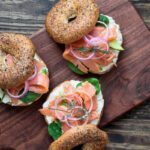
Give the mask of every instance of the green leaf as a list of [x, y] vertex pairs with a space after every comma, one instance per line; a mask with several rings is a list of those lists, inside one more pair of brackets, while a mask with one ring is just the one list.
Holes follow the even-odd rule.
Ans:
[[68, 61], [66, 61], [69, 68], [74, 72], [81, 75], [87, 74], [85, 73], [80, 70], [75, 66], [74, 65], [74, 64]]
[[3, 102], [3, 98], [4, 99], [6, 94], [4, 93], [1, 99]]
[[58, 120], [55, 121], [57, 122], [53, 122], [49, 124], [48, 128], [48, 132], [52, 137], [55, 141], [56, 140], [62, 135], [62, 125], [60, 121]]
[[[85, 83], [84, 82], [88, 81], [90, 83], [94, 86], [96, 90], [96, 94], [98, 94], [100, 92], [101, 88], [101, 86], [98, 79], [94, 78], [89, 78], [85, 79], [81, 82]], [[82, 83], [78, 83], [80, 84], [77, 84], [76, 88], [83, 85], [82, 84]]]
[[[37, 99], [42, 95], [40, 94], [34, 93], [30, 91], [28, 91], [24, 97], [23, 97], [19, 99], [25, 103], [30, 103]], [[23, 91], [22, 89], [21, 92], [19, 93], [20, 95]]]
[[82, 86], [82, 83], [78, 83], [76, 86], [77, 89], [78, 87]]
[[5, 95], [4, 89], [0, 89], [0, 93], [1, 91], [2, 93], [1, 92], [2, 96], [0, 99], [0, 103], [1, 103], [3, 102], [3, 98], [4, 100], [6, 93]]
[[46, 68], [45, 68], [41, 70], [41, 73], [46, 74], [48, 73]]
[[119, 51], [123, 51], [124, 49], [118, 42], [117, 40], [114, 40], [109, 42], [109, 46], [114, 49]]
[[[98, 21], [102, 21], [103, 22], [107, 25], [109, 25], [109, 21], [108, 17], [102, 14], [100, 14], [98, 20]], [[101, 26], [106, 27], [102, 24], [100, 23], [97, 23], [96, 26]]]

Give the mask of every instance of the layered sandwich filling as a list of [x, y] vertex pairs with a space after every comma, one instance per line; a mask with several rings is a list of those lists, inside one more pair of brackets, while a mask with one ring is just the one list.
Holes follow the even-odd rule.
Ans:
[[[100, 117], [101, 112], [102, 114], [103, 105], [104, 107], [104, 102], [101, 91], [101, 88], [98, 80], [94, 78], [89, 78], [91, 79], [83, 80], [82, 82], [73, 80], [64, 82], [64, 83], [54, 89], [48, 98], [48, 100], [43, 104], [43, 108], [41, 109], [40, 110], [41, 114], [43, 114], [46, 118], [47, 123], [48, 121], [49, 127], [50, 129], [57, 123], [61, 125], [61, 131], [62, 133], [66, 131], [71, 128], [75, 127], [79, 125], [83, 125], [85, 124], [92, 123], [96, 125], [98, 124]], [[52, 134], [50, 130], [50, 135], [53, 136], [53, 132]]]
[[[35, 68], [34, 73], [25, 83], [16, 87], [9, 89], [0, 89], [0, 100], [1, 102], [6, 104], [9, 103], [13, 105], [14, 106], [16, 106], [24, 104], [29, 104], [36, 100], [43, 94], [48, 92], [49, 87], [49, 83], [48, 70], [44, 63], [41, 60], [37, 54], [35, 54], [34, 59]], [[5, 60], [6, 65], [8, 65], [11, 67], [13, 64], [13, 56], [10, 55], [10, 54], [6, 55], [4, 62]]]
[[122, 41], [122, 36], [121, 34], [119, 25], [116, 24], [112, 17], [106, 16], [101, 14], [97, 23], [95, 27], [92, 32], [85, 36], [81, 39], [69, 45], [66, 45], [65, 51], [63, 55], [63, 56], [67, 61], [67, 63], [70, 69], [79, 74], [85, 74], [89, 72], [100, 74], [108, 70], [114, 65], [116, 64], [118, 58], [119, 52], [120, 51], [125, 50], [121, 47]]

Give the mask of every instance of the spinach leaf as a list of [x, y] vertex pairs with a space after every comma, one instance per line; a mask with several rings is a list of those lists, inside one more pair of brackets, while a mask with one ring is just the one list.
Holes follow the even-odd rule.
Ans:
[[[109, 21], [108, 17], [102, 14], [100, 14], [98, 20], [98, 21], [102, 21], [103, 22], [107, 25], [109, 25]], [[101, 26], [106, 27], [102, 24], [100, 23], [97, 23], [96, 26]]]
[[75, 66], [74, 65], [74, 64], [68, 61], [66, 61], [69, 68], [74, 72], [81, 75], [87, 74], [85, 73], [80, 70]]
[[1, 91], [2, 93], [3, 91], [3, 95], [0, 99], [0, 103], [2, 103], [4, 98], [5, 98], [5, 94], [6, 95], [4, 91], [4, 89], [0, 89]]
[[96, 94], [98, 94], [100, 92], [101, 88], [101, 86], [98, 79], [94, 78], [86, 78], [88, 79], [84, 79], [82, 82], [82, 83], [77, 84], [76, 88], [83, 85], [81, 84], [87, 81], [93, 85], [94, 86], [96, 90]]
[[[32, 102], [41, 96], [41, 94], [34, 93], [30, 91], [28, 91], [24, 97], [23, 97], [19, 99], [25, 103], [31, 103]], [[20, 94], [24, 91], [22, 89], [19, 94]]]
[[4, 99], [6, 94], [4, 93], [2, 97], [2, 102], [3, 100]]
[[82, 86], [82, 83], [78, 83], [76, 86], [77, 89], [78, 87]]
[[56, 140], [62, 135], [62, 125], [60, 121], [58, 120], [57, 119], [55, 123], [53, 120], [53, 122], [49, 124], [48, 128], [48, 132], [52, 137], [55, 141]]
[[41, 73], [46, 74], [48, 73], [46, 68], [45, 68], [41, 70]]

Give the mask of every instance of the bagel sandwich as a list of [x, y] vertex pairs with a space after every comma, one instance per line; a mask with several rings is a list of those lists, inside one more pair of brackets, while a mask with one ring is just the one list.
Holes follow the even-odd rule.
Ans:
[[60, 136], [68, 130], [77, 126], [88, 124], [91, 124], [98, 125], [100, 122], [101, 117], [103, 113], [104, 101], [103, 96], [101, 90], [101, 86], [98, 79], [94, 78], [89, 78], [82, 81], [75, 80], [65, 81], [54, 88], [43, 105], [43, 108], [39, 110], [42, 115], [44, 115], [44, 117], [48, 125], [48, 130], [49, 134], [53, 137], [54, 140], [58, 139]]
[[[123, 42], [123, 39], [122, 34], [120, 30], [120, 27], [115, 21], [112, 17], [106, 15], [100, 14], [97, 22], [95, 26], [91, 32], [90, 32], [81, 39], [73, 43], [67, 45], [63, 54], [64, 59], [66, 59], [68, 67], [74, 72], [78, 74], [83, 75], [89, 73], [89, 72], [95, 74], [104, 74], [110, 71], [113, 67], [113, 66], [117, 66], [117, 62], [119, 55], [120, 52], [124, 50], [122, 46]], [[106, 38], [104, 37], [107, 36]]]
[[[0, 79], [3, 79], [4, 74], [5, 76], [5, 80], [4, 82], [0, 81], [0, 103], [9, 104], [7, 105], [16, 106], [27, 106], [38, 100], [43, 94], [48, 92], [49, 88], [49, 74], [48, 69], [45, 63], [44, 62], [38, 55], [35, 51], [34, 45], [32, 43], [30, 39], [22, 35], [18, 34], [0, 34], [0, 70], [1, 74], [0, 75]], [[7, 48], [9, 44], [11, 50], [10, 52]], [[28, 67], [27, 73], [26, 71], [24, 67]], [[27, 54], [27, 58], [21, 58], [23, 57], [21, 56], [26, 57]], [[11, 76], [10, 73], [14, 73]], [[14, 85], [14, 82], [16, 82], [16, 85]], [[23, 49], [22, 51], [23, 47], [25, 47], [24, 50]], [[6, 74], [7, 69], [8, 73]], [[18, 78], [21, 77], [21, 79]], [[27, 45], [24, 44], [26, 43]], [[30, 74], [28, 73], [31, 72]]]
[[99, 8], [97, 4], [92, 0], [68, 0], [62, 1], [60, 0], [48, 13], [45, 22], [46, 29], [49, 34], [54, 40], [54, 41], [65, 45], [65, 50], [63, 54], [64, 58], [67, 62], [68, 67], [74, 72], [78, 74], [82, 75], [90, 73], [97, 74], [103, 74], [111, 70], [113, 66], [117, 66], [117, 62], [119, 55], [120, 51], [123, 51], [124, 49], [122, 46], [123, 40], [119, 25], [115, 21], [112, 17], [105, 15], [99, 13]]

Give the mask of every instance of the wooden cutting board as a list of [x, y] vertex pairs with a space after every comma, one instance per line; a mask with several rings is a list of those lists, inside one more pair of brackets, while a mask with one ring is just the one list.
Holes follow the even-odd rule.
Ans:
[[[135, 107], [139, 105], [150, 98], [150, 33], [148, 29], [145, 25], [143, 21], [135, 9], [128, 0], [96, 0], [99, 5], [101, 13], [109, 15], [113, 17], [120, 26], [123, 34], [124, 40], [123, 46], [126, 50], [120, 54], [118, 63], [118, 67], [113, 69], [112, 71], [104, 75], [100, 76], [96, 75], [80, 76], [75, 74], [69, 70], [64, 59], [62, 58], [62, 54], [64, 50], [64, 45], [60, 45], [56, 43], [52, 40], [44, 29], [42, 29], [30, 37], [34, 43], [38, 53], [43, 59], [47, 65], [50, 71], [50, 76], [51, 82], [50, 87], [50, 91], [57, 85], [65, 80], [75, 79], [79, 79], [81, 80], [87, 77], [95, 77], [99, 78], [102, 85], [102, 91], [104, 96], [105, 102], [104, 114], [101, 122], [99, 127], [103, 127], [107, 125], [111, 122]], [[37, 111], [41, 107], [46, 98], [48, 94], [45, 94], [40, 100], [36, 102], [32, 105], [28, 107], [18, 108], [13, 108], [9, 106], [1, 104], [0, 107], [0, 150], [4, 148], [12, 148], [18, 150], [46, 150], [48, 146], [52, 140], [47, 131], [47, 126], [42, 115]]]

